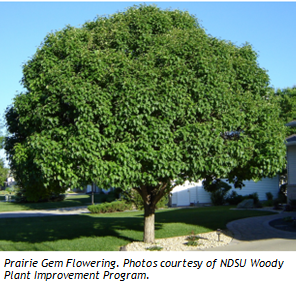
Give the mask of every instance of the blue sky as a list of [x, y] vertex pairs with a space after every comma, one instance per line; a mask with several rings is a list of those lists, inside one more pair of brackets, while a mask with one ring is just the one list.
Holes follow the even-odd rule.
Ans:
[[[271, 86], [275, 88], [284, 88], [296, 85], [296, 2], [164, 2], [58, 2], [0, 2], [0, 116], [2, 121], [6, 107], [12, 104], [14, 96], [23, 89], [19, 82], [22, 77], [22, 65], [35, 53], [37, 48], [49, 32], [62, 29], [68, 24], [72, 26], [78, 27], [87, 21], [93, 20], [97, 15], [112, 14], [134, 5], [143, 3], [150, 4], [155, 4], [162, 9], [170, 8], [174, 9], [187, 10], [197, 18], [208, 34], [221, 39], [229, 40], [239, 46], [246, 42], [250, 43], [258, 54], [259, 65], [267, 70], [270, 77]], [[4, 156], [2, 150], [0, 157]]]

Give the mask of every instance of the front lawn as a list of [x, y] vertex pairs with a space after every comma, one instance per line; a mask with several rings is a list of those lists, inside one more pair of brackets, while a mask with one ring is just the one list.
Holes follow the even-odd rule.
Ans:
[[[16, 211], [31, 210], [37, 210], [50, 209], [59, 208], [70, 207], [81, 206], [90, 205], [91, 203], [91, 195], [78, 195], [72, 194], [74, 195], [68, 195], [64, 201], [58, 202], [51, 202], [31, 203], [27, 203], [5, 202], [0, 202], [0, 212]], [[101, 195], [95, 193], [94, 198], [95, 203], [99, 203], [100, 201]], [[5, 197], [4, 196], [0, 196], [0, 201], [5, 199]]]
[[[141, 241], [143, 236], [143, 212], [139, 211], [114, 213], [98, 215], [57, 216], [47, 217], [13, 218], [0, 219], [0, 250], [13, 251], [47, 251], [51, 250], [56, 251], [117, 251], [122, 246], [134, 241]], [[183, 209], [170, 209], [158, 210], [156, 213], [156, 219], [155, 232], [156, 238], [164, 238], [191, 234], [192, 231], [196, 234], [213, 231], [219, 228], [225, 230], [227, 222], [242, 218], [267, 215], [271, 214], [270, 212], [247, 210], [229, 210], [230, 206], [214, 207]]]

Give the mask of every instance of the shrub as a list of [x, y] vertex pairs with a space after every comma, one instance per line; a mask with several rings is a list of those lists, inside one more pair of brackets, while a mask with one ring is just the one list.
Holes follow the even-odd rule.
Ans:
[[239, 194], [235, 191], [232, 191], [231, 194], [230, 193], [226, 199], [226, 203], [227, 202], [231, 205], [237, 205], [244, 200], [244, 197], [241, 195], [237, 195]]
[[191, 241], [195, 241], [200, 239], [200, 237], [195, 235], [191, 235], [192, 236], [188, 236], [186, 239], [186, 240]]
[[278, 196], [279, 203], [287, 203], [287, 196], [285, 195], [287, 188], [287, 184], [282, 184], [284, 185], [281, 185], [279, 189]]
[[264, 202], [263, 203], [264, 206], [266, 206], [270, 207], [274, 205], [274, 203], [273, 196], [271, 192], [267, 192], [266, 195], [267, 200]]
[[[66, 196], [65, 194], [57, 194], [53, 193], [45, 197], [41, 198], [35, 202], [60, 202], [64, 200]], [[23, 190], [20, 190], [16, 193], [15, 198], [15, 202], [22, 203], [27, 203], [28, 201], [26, 196]]]
[[109, 203], [105, 203], [101, 204], [93, 205], [88, 206], [88, 210], [93, 214], [105, 213], [116, 212], [124, 211], [132, 208], [131, 207], [131, 206], [124, 201], [120, 201], [118, 200]]
[[267, 200], [263, 202], [263, 205], [267, 207], [270, 207], [274, 205], [274, 201], [276, 200]]
[[296, 201], [295, 199], [291, 199], [290, 201], [289, 199], [289, 205], [288, 203], [285, 207], [285, 211], [296, 211]]
[[279, 188], [279, 193], [281, 193], [285, 194], [287, 190], [287, 183], [282, 184]]
[[262, 206], [259, 200], [258, 194], [256, 191], [255, 193], [247, 195], [245, 198], [249, 199], [253, 199], [254, 203], [254, 206], [257, 208], [261, 208]]
[[11, 194], [13, 193], [17, 193], [21, 190], [20, 189], [18, 186], [14, 185], [11, 185], [13, 186], [7, 187], [6, 186], [5, 191]]
[[215, 180], [210, 184], [206, 184], [206, 182], [203, 182], [203, 187], [204, 185], [205, 190], [209, 192], [211, 196], [211, 200], [214, 206], [215, 205], [223, 205], [226, 201], [226, 197], [228, 193], [228, 192], [231, 188], [231, 186], [227, 184], [227, 183], [220, 180]]
[[267, 192], [266, 195], [267, 200], [273, 200], [273, 196], [271, 192]]
[[280, 210], [283, 208], [280, 206], [280, 202], [278, 198], [274, 200], [273, 201], [273, 209], [276, 210]]
[[187, 246], [198, 246], [199, 244], [195, 241], [189, 241], [184, 244]]

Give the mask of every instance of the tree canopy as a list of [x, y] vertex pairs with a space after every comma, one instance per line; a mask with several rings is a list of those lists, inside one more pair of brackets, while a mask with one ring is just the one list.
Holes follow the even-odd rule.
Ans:
[[22, 184], [31, 198], [38, 198], [40, 194], [94, 182], [100, 187], [119, 187], [125, 190], [133, 189], [139, 193], [144, 201], [145, 213], [145, 241], [154, 242], [153, 226], [155, 204], [175, 186], [187, 180], [194, 181], [205, 179], [210, 182], [214, 178], [226, 177], [232, 182], [275, 175], [285, 165], [285, 128], [276, 121], [279, 108], [266, 97], [269, 91], [269, 78], [265, 70], [259, 67], [256, 53], [249, 44], [239, 47], [230, 42], [218, 39], [207, 34], [194, 17], [187, 12], [176, 10], [162, 10], [154, 6], [140, 5], [109, 16], [98, 17], [79, 28], [68, 26], [62, 30], [48, 34], [32, 58], [24, 65], [22, 83], [26, 91], [16, 96], [12, 106], [7, 109], [6, 116], [10, 136], [6, 138], [6, 149], [18, 182]]
[[[277, 89], [273, 94], [273, 99], [279, 107], [280, 108], [279, 119], [284, 125], [296, 119], [296, 85], [291, 88]], [[291, 135], [292, 134], [296, 134], [296, 127], [287, 127], [287, 136]]]

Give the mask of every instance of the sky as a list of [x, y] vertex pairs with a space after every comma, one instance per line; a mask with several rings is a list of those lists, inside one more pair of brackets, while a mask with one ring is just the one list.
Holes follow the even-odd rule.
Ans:
[[[88, 21], [94, 20], [97, 15], [107, 15], [116, 13], [134, 5], [145, 4], [154, 4], [163, 9], [169, 8], [173, 9], [186, 10], [197, 18], [201, 26], [205, 28], [206, 32], [214, 37], [230, 41], [239, 46], [247, 42], [251, 44], [254, 49], [258, 54], [258, 62], [260, 67], [266, 69], [270, 78], [270, 85], [276, 89], [296, 86], [296, 2], [290, 2], [175, 2], [171, 1], [165, 2], [136, 2], [132, 1], [128, 2], [8, 2], [0, 1], [0, 118], [2, 125], [4, 121], [4, 113], [6, 108], [11, 105], [16, 94], [24, 90], [20, 83], [22, 76], [22, 65], [32, 57], [43, 40], [49, 32], [62, 29], [67, 25], [78, 27]], [[5, 157], [3, 149], [0, 153], [0, 157]]]

